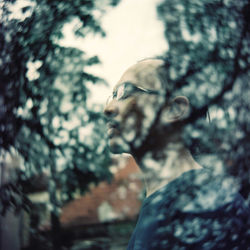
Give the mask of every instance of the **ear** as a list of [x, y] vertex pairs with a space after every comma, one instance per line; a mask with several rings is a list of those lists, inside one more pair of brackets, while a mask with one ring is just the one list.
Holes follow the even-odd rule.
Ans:
[[189, 115], [189, 109], [190, 107], [188, 98], [184, 96], [177, 96], [168, 104], [167, 108], [166, 117], [164, 118], [165, 122], [173, 122], [181, 120], [185, 118]]

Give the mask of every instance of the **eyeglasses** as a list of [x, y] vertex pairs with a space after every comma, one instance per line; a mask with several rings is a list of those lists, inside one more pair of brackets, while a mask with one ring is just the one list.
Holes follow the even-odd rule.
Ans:
[[108, 104], [113, 100], [123, 100], [127, 98], [132, 96], [134, 93], [138, 93], [138, 92], [157, 95], [162, 95], [162, 92], [155, 90], [151, 90], [136, 86], [129, 82], [126, 82], [117, 87], [117, 88], [109, 98], [108, 97], [107, 104]]

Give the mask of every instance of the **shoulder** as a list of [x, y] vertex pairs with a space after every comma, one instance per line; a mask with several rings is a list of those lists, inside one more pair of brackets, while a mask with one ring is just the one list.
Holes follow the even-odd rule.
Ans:
[[163, 202], [161, 202], [161, 207], [158, 213], [161, 217], [158, 230], [158, 234], [161, 239], [157, 244], [164, 244], [171, 245], [171, 240], [176, 245], [188, 247], [199, 248], [207, 245], [206, 249], [216, 249], [216, 247], [220, 247], [224, 249], [229, 246], [240, 246], [245, 247], [250, 236], [249, 227], [250, 212], [244, 200], [238, 192], [233, 179], [225, 176], [213, 176], [211, 172], [200, 170], [202, 171], [191, 171], [184, 174], [168, 185], [162, 190], [161, 195]]
[[143, 246], [138, 249], [182, 249], [231, 249], [236, 246], [246, 250], [248, 245], [250, 222], [249, 209], [245, 204], [244, 199], [238, 194], [236, 185], [234, 185], [233, 180], [224, 176], [213, 176], [213, 173], [203, 170], [187, 172], [150, 196], [144, 202], [139, 217], [136, 228], [130, 242], [130, 246]]
[[192, 170], [185, 173], [156, 192], [145, 200], [142, 207], [142, 213], [149, 213], [163, 214], [167, 213], [168, 217], [172, 217], [172, 213], [176, 213], [180, 212], [185, 213], [192, 213], [202, 214], [215, 213], [232, 214], [233, 211], [239, 214], [239, 210], [243, 211], [248, 214], [249, 209], [244, 200], [238, 191], [238, 186], [234, 179], [230, 177], [221, 175], [215, 175], [210, 171], [200, 169], [198, 170]]

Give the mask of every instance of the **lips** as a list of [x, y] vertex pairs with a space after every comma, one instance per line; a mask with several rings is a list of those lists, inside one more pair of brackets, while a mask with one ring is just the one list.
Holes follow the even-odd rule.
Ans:
[[107, 131], [109, 139], [110, 138], [114, 137], [114, 136], [119, 134], [119, 123], [115, 122], [108, 122], [107, 127], [108, 127], [108, 131]]

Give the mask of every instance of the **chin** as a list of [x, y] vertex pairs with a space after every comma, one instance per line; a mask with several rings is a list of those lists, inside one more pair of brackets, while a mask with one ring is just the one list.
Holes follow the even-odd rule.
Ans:
[[129, 145], [122, 140], [123, 139], [117, 138], [113, 138], [109, 140], [109, 148], [111, 152], [111, 153], [115, 154], [130, 153], [130, 149]]

